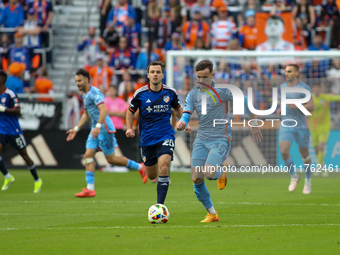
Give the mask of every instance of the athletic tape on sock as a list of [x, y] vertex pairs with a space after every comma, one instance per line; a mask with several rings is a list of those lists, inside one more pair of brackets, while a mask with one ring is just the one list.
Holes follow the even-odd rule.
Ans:
[[85, 164], [88, 164], [93, 162], [95, 160], [92, 158], [85, 158], [84, 160]]

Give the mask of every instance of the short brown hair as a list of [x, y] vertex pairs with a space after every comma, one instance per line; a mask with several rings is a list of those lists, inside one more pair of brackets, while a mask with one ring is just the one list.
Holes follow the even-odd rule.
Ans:
[[89, 72], [84, 69], [78, 69], [78, 72], [77, 70], [76, 75], [81, 75], [86, 78], [88, 78], [89, 82], [90, 81], [90, 77]]
[[150, 66], [159, 66], [157, 65], [161, 66], [162, 73], [164, 73], [164, 70], [165, 66], [163, 62], [161, 61], [154, 61], [150, 63], [147, 68], [147, 73], [149, 73]]
[[299, 72], [299, 66], [295, 64], [289, 64], [285, 67], [289, 67], [290, 66], [294, 68], [295, 70], [295, 71]]
[[204, 70], [208, 68], [211, 74], [213, 70], [213, 63], [209, 60], [203, 60], [201, 61], [197, 64], [195, 68], [196, 72], [199, 71], [200, 71]]

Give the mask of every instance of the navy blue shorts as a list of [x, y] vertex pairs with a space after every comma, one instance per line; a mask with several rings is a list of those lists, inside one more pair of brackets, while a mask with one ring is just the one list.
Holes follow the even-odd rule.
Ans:
[[26, 142], [24, 137], [23, 134], [15, 135], [8, 135], [0, 134], [0, 143], [6, 146], [8, 142], [10, 144], [17, 150], [21, 150], [26, 148]]
[[175, 142], [171, 139], [168, 139], [153, 145], [147, 146], [143, 146], [142, 149], [142, 158], [144, 162], [145, 166], [152, 166], [156, 164], [157, 164], [158, 160], [159, 157], [166, 154], [170, 155], [173, 161], [173, 154], [175, 146]]

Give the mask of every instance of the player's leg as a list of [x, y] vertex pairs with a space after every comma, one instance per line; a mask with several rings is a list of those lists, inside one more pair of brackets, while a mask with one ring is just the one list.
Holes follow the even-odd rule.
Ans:
[[131, 160], [124, 156], [116, 156], [114, 153], [114, 149], [119, 146], [118, 145], [117, 141], [114, 134], [108, 133], [101, 133], [98, 138], [100, 141], [100, 148], [103, 152], [106, 158], [108, 163], [113, 165], [124, 166], [130, 169], [131, 170], [138, 170], [142, 178], [144, 184], [145, 183], [147, 182], [147, 177], [145, 173], [144, 163], [140, 164], [132, 160]]
[[39, 193], [41, 189], [43, 182], [39, 177], [37, 172], [35, 164], [29, 156], [25, 147], [24, 149], [18, 150], [19, 153], [26, 163], [27, 166], [30, 171], [30, 172], [34, 179], [34, 193]]
[[84, 155], [85, 171], [85, 178], [87, 185], [87, 187], [82, 189], [83, 191], [74, 195], [77, 197], [93, 197], [96, 195], [95, 188], [95, 166], [94, 157], [96, 152], [97, 151], [89, 146], [90, 144], [88, 139], [86, 146], [86, 150]]
[[191, 168], [192, 178], [195, 194], [197, 198], [202, 204], [207, 211], [208, 212], [204, 220], [200, 222], [213, 222], [219, 220], [217, 213], [213, 205], [211, 198], [210, 193], [205, 183], [204, 179], [206, 170], [204, 167], [206, 163], [206, 159], [209, 152], [203, 142], [196, 138], [195, 143], [194, 141], [191, 157], [192, 161], [191, 164]]
[[[321, 165], [322, 167], [324, 166], [325, 148], [326, 144], [327, 144], [330, 131], [330, 130], [326, 131], [323, 131], [320, 133], [320, 137], [318, 146], [317, 163]], [[322, 174], [323, 177], [327, 177], [328, 175], [328, 173], [326, 169]]]
[[[206, 161], [205, 168], [208, 171], [205, 171], [205, 177], [210, 180], [218, 180], [218, 189], [223, 190], [226, 185], [227, 181], [226, 169], [224, 169], [224, 167], [223, 163], [227, 158], [228, 157], [231, 146], [231, 141], [226, 141], [220, 140], [222, 141], [214, 142], [208, 142], [207, 141], [206, 146], [209, 151]], [[212, 169], [210, 170], [207, 169]]]
[[158, 175], [157, 194], [157, 203], [164, 204], [168, 190], [169, 186], [169, 170], [171, 159], [172, 159], [172, 155], [164, 154], [158, 158]]
[[[4, 191], [8, 189], [11, 183], [13, 183], [15, 180], [13, 176], [8, 172], [6, 166], [5, 166], [3, 158], [0, 155], [0, 170], [4, 176], [5, 180], [4, 179], [4, 183], [2, 187], [2, 191]], [[1, 153], [6, 144], [6, 136], [1, 134], [0, 135], [0, 153]]]
[[283, 158], [286, 167], [289, 169], [291, 178], [290, 184], [288, 190], [290, 191], [294, 191], [300, 179], [298, 175], [295, 171], [295, 168], [293, 164], [293, 161], [289, 152], [291, 145], [291, 143], [294, 139], [293, 130], [284, 127], [280, 127], [279, 136], [279, 144], [282, 158]]
[[299, 146], [300, 155], [301, 155], [304, 166], [305, 176], [305, 183], [303, 191], [304, 194], [308, 194], [311, 193], [311, 167], [310, 169], [311, 163], [311, 158], [309, 154], [309, 130], [305, 129], [300, 129], [296, 131], [295, 137], [296, 141]]

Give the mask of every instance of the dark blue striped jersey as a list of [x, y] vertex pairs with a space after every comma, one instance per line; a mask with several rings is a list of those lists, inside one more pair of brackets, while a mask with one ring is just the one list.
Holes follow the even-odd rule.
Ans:
[[[22, 132], [18, 119], [18, 115], [8, 113], [0, 112], [0, 134], [9, 135], [15, 135], [22, 134]], [[4, 93], [0, 95], [0, 105], [1, 105], [7, 108], [15, 108], [20, 107], [20, 104], [16, 94], [11, 90], [7, 88]]]
[[167, 139], [175, 139], [175, 132], [170, 123], [171, 113], [171, 107], [176, 109], [181, 107], [176, 91], [174, 89], [164, 85], [160, 91], [156, 92], [150, 89], [149, 85], [146, 85], [136, 91], [130, 105], [129, 110], [134, 113], [139, 109], [139, 126], [140, 146], [147, 146], [156, 144]]

